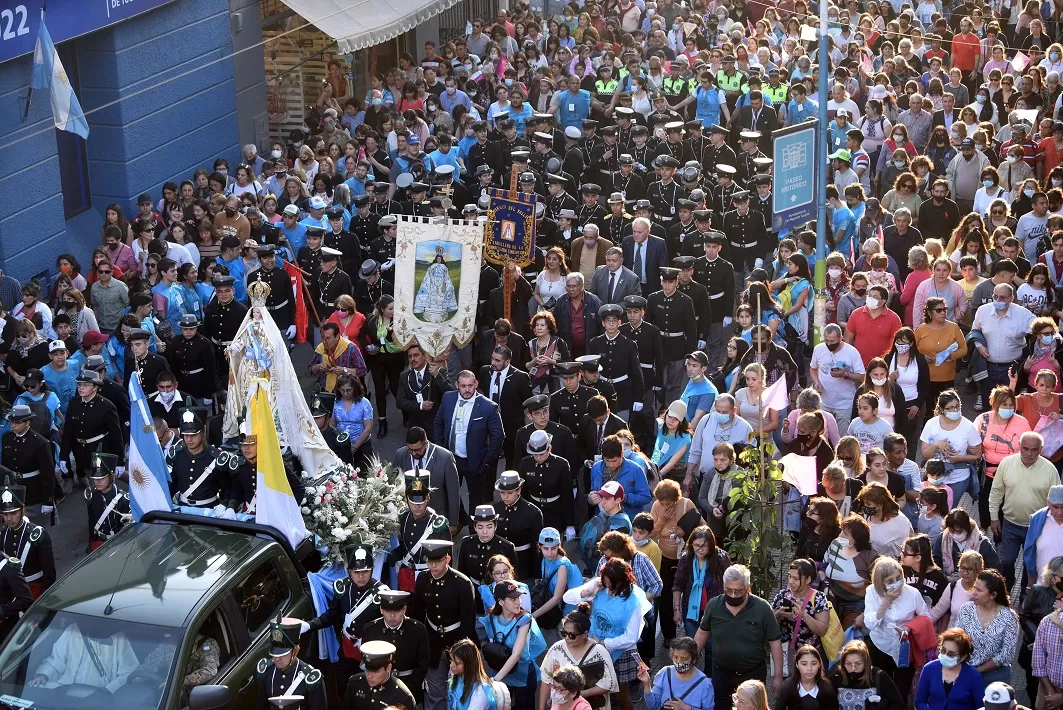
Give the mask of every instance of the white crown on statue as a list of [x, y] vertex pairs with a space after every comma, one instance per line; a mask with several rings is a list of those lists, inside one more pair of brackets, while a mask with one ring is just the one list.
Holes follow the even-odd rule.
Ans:
[[267, 300], [271, 292], [270, 284], [260, 281], [256, 281], [247, 287], [247, 291], [252, 307], [265, 307]]

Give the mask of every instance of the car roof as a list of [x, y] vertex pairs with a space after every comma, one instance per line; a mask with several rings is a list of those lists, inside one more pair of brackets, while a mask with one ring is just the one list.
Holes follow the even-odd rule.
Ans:
[[189, 617], [214, 588], [222, 586], [259, 551], [271, 544], [270, 540], [247, 534], [222, 530], [206, 525], [158, 523], [139, 523], [106, 543], [98, 553], [81, 562], [43, 594], [37, 604], [51, 609], [138, 623], [147, 623], [172, 627], [184, 627]]

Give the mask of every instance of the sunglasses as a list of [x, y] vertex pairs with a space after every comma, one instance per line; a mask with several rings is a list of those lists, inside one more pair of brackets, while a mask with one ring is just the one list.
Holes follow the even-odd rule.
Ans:
[[570, 640], [574, 640], [580, 637], [583, 633], [562, 632], [562, 636]]
[[938, 307], [931, 309], [933, 313], [934, 312], [945, 312], [947, 311], [947, 307]]
[[98, 270], [98, 274], [102, 275], [114, 273], [110, 270]]

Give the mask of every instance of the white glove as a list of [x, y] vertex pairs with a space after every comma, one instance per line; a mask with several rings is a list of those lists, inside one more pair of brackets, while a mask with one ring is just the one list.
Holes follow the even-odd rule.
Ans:
[[576, 529], [572, 526], [568, 526], [565, 530], [565, 540], [572, 540], [576, 538]]
[[644, 405], [640, 402], [635, 402], [632, 406], [632, 411], [637, 412], [641, 411]]
[[761, 258], [756, 258], [754, 262], [754, 267], [757, 268], [762, 268], [763, 266], [763, 259]]
[[41, 509], [41, 515], [47, 515], [51, 514], [54, 510], [54, 506], [42, 504]]
[[124, 475], [126, 470], [124, 466], [116, 466], [115, 471], [116, 477], [120, 477]]
[[651, 389], [655, 392], [659, 392], [663, 391], [663, 388], [658, 386], [655, 386]]
[[67, 461], [60, 461], [59, 464], [59, 468], [62, 473], [65, 474], [69, 473], [69, 469]]
[[300, 627], [300, 634], [304, 634], [308, 632], [310, 630], [310, 626], [308, 622], [302, 621]]
[[211, 406], [213, 402], [212, 398], [204, 398], [200, 400], [202, 405], [207, 407]]
[[697, 343], [697, 346], [699, 350], [704, 349], [707, 343], [703, 340], [699, 339]]
[[382, 265], [381, 268], [383, 270], [390, 270], [394, 267], [395, 259], [391, 258]]
[[120, 519], [123, 524], [131, 524], [133, 521], [133, 517], [131, 513], [129, 514], [124, 514], [120, 516]]
[[728, 316], [723, 319], [723, 326], [726, 327], [730, 326], [732, 324], [733, 320], [732, 318]]
[[295, 325], [291, 325], [286, 329], [285, 334], [286, 338], [290, 340], [294, 338], [296, 334], [296, 329]]

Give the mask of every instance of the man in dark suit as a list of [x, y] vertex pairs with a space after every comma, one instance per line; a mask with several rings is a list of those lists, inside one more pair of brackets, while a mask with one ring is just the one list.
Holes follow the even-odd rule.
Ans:
[[597, 267], [586, 289], [597, 296], [603, 304], [621, 304], [627, 295], [637, 294], [641, 293], [640, 279], [633, 271], [624, 266], [624, 251], [618, 247], [611, 247], [606, 253], [606, 264], [601, 266]]
[[480, 368], [478, 379], [480, 392], [498, 405], [505, 434], [505, 438], [502, 449], [506, 459], [506, 469], [514, 470], [518, 461], [514, 455], [514, 444], [516, 432], [525, 425], [523, 402], [532, 396], [529, 374], [512, 365], [512, 353], [507, 347], [499, 346], [493, 350], [490, 364]]
[[748, 104], [741, 109], [734, 128], [735, 132], [748, 131], [755, 131], [760, 133], [758, 148], [767, 155], [772, 155], [772, 133], [778, 125], [778, 118], [777, 113], [773, 107], [765, 105], [762, 92], [758, 90], [751, 90], [748, 95]]
[[395, 451], [391, 463], [400, 472], [419, 470], [428, 472], [433, 508], [440, 514], [447, 518], [452, 536], [457, 534], [460, 524], [460, 485], [455, 460], [451, 452], [428, 441], [427, 431], [418, 426], [411, 426], [406, 433], [406, 444]]
[[[602, 304], [598, 297], [586, 291], [583, 275], [578, 271], [571, 271], [566, 277], [566, 294], [559, 299], [552, 310], [558, 329], [558, 335], [568, 343], [573, 357], [581, 356], [587, 352], [587, 343], [601, 333], [601, 325], [598, 319], [598, 310]], [[577, 321], [575, 331], [573, 327], [573, 312], [577, 318], [582, 318], [582, 322]]]
[[639, 277], [641, 284], [641, 295], [646, 296], [661, 289], [660, 267], [668, 267], [668, 252], [665, 240], [651, 234], [651, 223], [647, 218], [639, 217], [634, 220], [631, 226], [632, 234], [623, 238], [623, 252], [624, 262]]
[[493, 325], [493, 331], [484, 332], [480, 337], [473, 362], [477, 369], [482, 366], [490, 364], [493, 350], [500, 345], [509, 348], [513, 354], [513, 361], [519, 364], [527, 363], [530, 359], [527, 344], [521, 335], [513, 331], [511, 322], [504, 318], [498, 318]]
[[944, 126], [947, 130], [951, 130], [952, 124], [960, 120], [960, 111], [955, 106], [955, 98], [952, 94], [945, 92], [942, 97], [942, 109], [934, 112], [932, 116], [932, 124], [934, 127], [939, 126]]
[[467, 482], [471, 507], [492, 499], [495, 473], [504, 437], [504, 430], [498, 405], [476, 391], [477, 381], [475, 373], [463, 369], [457, 377], [457, 392], [444, 393], [441, 406], [436, 413], [434, 423], [434, 438], [454, 454], [459, 477]]
[[454, 389], [447, 376], [447, 370], [445, 361], [441, 364], [428, 358], [420, 346], [414, 343], [406, 351], [409, 368], [401, 374], [396, 400], [397, 407], [402, 411], [409, 427], [417, 426], [432, 432], [435, 414], [440, 404], [443, 393]]

